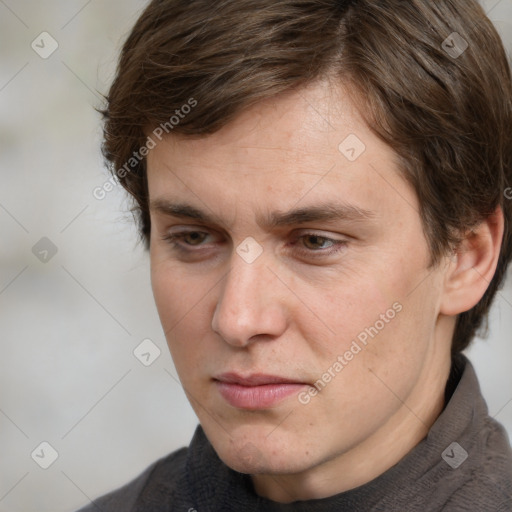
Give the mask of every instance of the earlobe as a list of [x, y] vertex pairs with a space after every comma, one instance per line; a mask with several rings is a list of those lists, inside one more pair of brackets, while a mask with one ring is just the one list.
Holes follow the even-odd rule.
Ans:
[[455, 251], [454, 257], [450, 263], [445, 278], [444, 289], [439, 313], [450, 316], [455, 316], [474, 307], [481, 299], [488, 287], [495, 273], [500, 253], [504, 229], [504, 217], [501, 207], [498, 207], [493, 214], [488, 217], [467, 234]]

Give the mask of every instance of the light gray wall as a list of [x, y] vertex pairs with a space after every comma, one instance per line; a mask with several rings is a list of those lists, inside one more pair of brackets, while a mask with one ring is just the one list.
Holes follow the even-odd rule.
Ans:
[[[99, 152], [100, 117], [91, 107], [100, 105], [99, 93], [105, 93], [112, 78], [119, 45], [145, 3], [141, 0], [40, 0], [0, 0], [0, 334], [2, 353], [0, 360], [0, 512], [70, 512], [94, 497], [126, 482], [157, 458], [188, 443], [197, 421], [178, 383], [154, 307], [150, 288], [147, 257], [135, 243], [136, 237], [123, 193], [116, 188], [102, 202], [93, 197], [92, 190], [107, 180]], [[490, 340], [477, 343], [471, 352], [491, 411], [512, 434], [512, 287], [510, 278], [492, 312]], [[505, 38], [508, 50], [512, 51], [512, 0], [484, 2]], [[146, 368], [131, 353], [147, 337], [161, 349], [161, 357]], [[51, 40], [38, 37], [45, 30], [58, 42], [58, 50], [45, 60], [30, 47], [34, 39], [43, 54], [51, 49]], [[48, 441], [59, 456], [46, 471], [36, 463], [50, 462], [51, 452], [39, 443]], [[35, 244], [39, 258], [50, 258], [54, 246], [58, 251], [45, 264], [32, 252]]]

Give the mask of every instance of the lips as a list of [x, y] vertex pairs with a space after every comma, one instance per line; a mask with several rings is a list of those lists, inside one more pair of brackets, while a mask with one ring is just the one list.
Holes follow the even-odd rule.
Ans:
[[307, 384], [293, 379], [279, 376], [260, 374], [253, 374], [245, 377], [235, 373], [225, 373], [214, 378], [215, 384], [220, 394], [228, 403], [234, 407], [242, 409], [251, 410], [265, 409], [276, 405], [288, 397], [299, 392]]
[[254, 374], [244, 377], [233, 372], [231, 372], [222, 374], [215, 378], [215, 380], [232, 384], [238, 384], [244, 386], [255, 386], [271, 384], [304, 384], [303, 382], [289, 378], [271, 375], [261, 374]]

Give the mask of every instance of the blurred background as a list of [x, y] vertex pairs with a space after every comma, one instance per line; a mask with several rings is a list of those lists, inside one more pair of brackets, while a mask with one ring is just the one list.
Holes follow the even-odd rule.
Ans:
[[[71, 512], [100, 495], [129, 481], [156, 459], [190, 442], [197, 420], [181, 388], [163, 336], [150, 289], [148, 257], [138, 244], [127, 200], [118, 186], [99, 199], [92, 192], [108, 180], [100, 153], [101, 132], [100, 117], [95, 110], [113, 77], [119, 47], [147, 2], [140, 0], [0, 0], [0, 350], [0, 512]], [[476, 368], [491, 413], [512, 433], [512, 280], [510, 276], [492, 311], [490, 337], [476, 342], [468, 353]], [[512, 0], [491, 0], [482, 2], [512, 55]]]

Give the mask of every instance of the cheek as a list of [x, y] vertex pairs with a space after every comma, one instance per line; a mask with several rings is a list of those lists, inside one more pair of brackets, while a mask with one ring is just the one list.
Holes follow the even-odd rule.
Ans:
[[358, 396], [368, 390], [371, 404], [376, 402], [370, 397], [390, 394], [378, 379], [379, 375], [399, 392], [406, 392], [411, 383], [417, 379], [427, 351], [433, 339], [433, 330], [436, 318], [436, 284], [433, 277], [425, 279], [423, 284], [414, 291], [415, 286], [424, 278], [425, 269], [413, 268], [410, 264], [392, 265], [388, 262], [387, 268], [383, 267], [377, 272], [369, 267], [353, 276], [347, 277], [341, 285], [334, 286], [322, 296], [316, 295], [316, 304], [323, 304], [322, 309], [317, 310], [318, 314], [333, 331], [324, 342], [325, 352], [321, 355], [322, 373], [331, 368], [339, 356], [344, 356], [343, 369], [333, 388], [358, 389]]
[[362, 357], [358, 360], [359, 368], [354, 367], [355, 381], [366, 376], [366, 387], [370, 392], [369, 400], [374, 406], [378, 407], [379, 402], [386, 403], [391, 407], [397, 404], [398, 397], [407, 397], [421, 376], [424, 366], [431, 356], [434, 339], [434, 329], [436, 317], [436, 296], [426, 290], [422, 290], [399, 301], [399, 311], [394, 311], [394, 317], [387, 322], [383, 321], [374, 321], [371, 328], [363, 331], [367, 335], [366, 344], [361, 352]]
[[177, 365], [184, 358], [189, 358], [190, 354], [198, 353], [198, 348], [210, 324], [208, 320], [208, 297], [211, 287], [206, 280], [199, 277], [193, 278], [185, 276], [178, 266], [174, 266], [168, 263], [157, 263], [152, 260], [151, 271], [151, 280], [156, 306], [172, 357]]
[[[366, 268], [364, 272], [347, 274], [333, 281], [332, 285], [321, 293], [312, 287], [308, 296], [316, 298], [311, 303], [316, 314], [329, 328], [331, 336], [330, 348], [338, 354], [350, 348], [352, 341], [359, 339], [363, 342], [368, 336], [367, 331], [377, 323], [377, 329], [381, 332], [396, 316], [396, 311], [392, 305], [397, 302], [399, 294], [392, 290], [389, 284], [379, 281], [379, 275], [375, 275], [370, 269]], [[380, 318], [383, 314], [385, 322]]]

